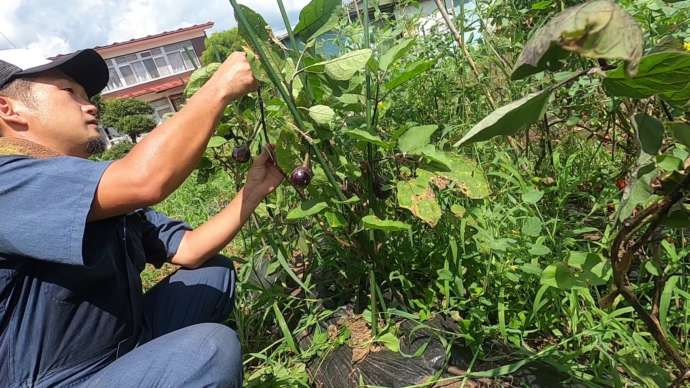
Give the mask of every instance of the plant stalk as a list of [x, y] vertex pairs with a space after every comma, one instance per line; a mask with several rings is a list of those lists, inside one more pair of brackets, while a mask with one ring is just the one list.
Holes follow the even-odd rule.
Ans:
[[290, 47], [293, 51], [297, 52], [297, 46], [293, 31], [287, 14], [282, 0], [277, 0], [278, 5], [281, 13], [282, 18], [288, 34], [290, 42]]
[[[262, 44], [257, 37], [255, 32], [244, 14], [240, 9], [237, 0], [229, 0], [237, 16], [238, 21], [248, 32], [250, 42], [259, 56], [260, 61], [267, 73], [270, 79], [287, 105], [290, 112], [298, 128], [306, 132], [306, 127], [297, 108], [296, 104], [277, 72], [270, 63], [266, 52]], [[347, 199], [342, 192], [333, 172], [331, 170], [326, 162], [324, 157], [314, 144], [310, 144], [310, 147], [316, 156], [337, 196], [341, 200]]]

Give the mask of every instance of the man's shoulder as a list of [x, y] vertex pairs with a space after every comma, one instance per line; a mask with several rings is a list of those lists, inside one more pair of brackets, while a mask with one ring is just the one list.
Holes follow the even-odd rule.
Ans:
[[41, 170], [54, 171], [57, 173], [63, 172], [65, 173], [71, 170], [76, 170], [103, 165], [109, 164], [109, 162], [104, 162], [69, 156], [64, 156], [45, 158], [35, 158], [30, 156], [16, 155], [0, 155], [0, 173], [15, 172], [27, 172], [27, 170]]

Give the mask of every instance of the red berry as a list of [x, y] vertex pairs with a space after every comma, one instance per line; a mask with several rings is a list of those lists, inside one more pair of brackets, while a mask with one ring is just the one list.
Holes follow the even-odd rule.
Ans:
[[623, 190], [626, 188], [627, 184], [626, 180], [622, 178], [616, 181], [616, 185], [619, 190]]

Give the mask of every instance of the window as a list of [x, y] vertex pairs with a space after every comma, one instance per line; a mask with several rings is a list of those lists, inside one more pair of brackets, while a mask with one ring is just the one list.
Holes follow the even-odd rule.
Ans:
[[143, 62], [146, 69], [150, 77], [151, 78], [155, 79], [160, 77], [160, 75], [155, 63], [154, 60], [150, 59], [145, 59]]
[[158, 58], [154, 58], [155, 65], [161, 76], [166, 76], [171, 74], [170, 65], [169, 67], [168, 63], [164, 57], [156, 57]]
[[108, 67], [109, 73], [109, 80], [106, 89], [115, 89], [119, 88], [123, 86], [122, 82], [119, 76], [113, 67]]
[[180, 111], [182, 108], [185, 101], [184, 95], [182, 94], [178, 94], [169, 97], [172, 103], [175, 110], [176, 111]]
[[107, 92], [142, 83], [164, 77], [200, 68], [200, 62], [193, 48], [191, 41], [184, 41], [136, 53], [129, 54], [106, 60], [110, 73], [110, 78], [105, 90]]
[[174, 112], [173, 106], [172, 106], [167, 98], [156, 100], [149, 103], [154, 109], [157, 120], [160, 123], [162, 119], [165, 114]]
[[130, 66], [129, 65], [125, 66], [121, 66], [119, 69], [120, 73], [124, 79], [126, 85], [130, 86], [136, 83], [136, 78]]
[[180, 53], [179, 52], [175, 52], [175, 53], [168, 54], [167, 57], [171, 65], [174, 74], [175, 73], [181, 72], [185, 70], [185, 66]]

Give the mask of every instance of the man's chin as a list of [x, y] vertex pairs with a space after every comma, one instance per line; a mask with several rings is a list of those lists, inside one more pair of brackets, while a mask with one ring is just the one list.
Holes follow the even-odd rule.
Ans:
[[107, 147], [107, 143], [105, 139], [102, 135], [98, 135], [100, 136], [95, 136], [88, 140], [85, 146], [85, 150], [88, 155], [91, 156], [99, 155], [105, 151]]

